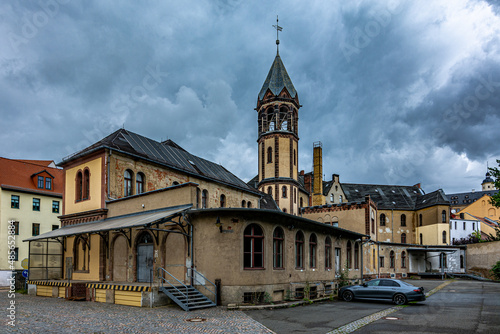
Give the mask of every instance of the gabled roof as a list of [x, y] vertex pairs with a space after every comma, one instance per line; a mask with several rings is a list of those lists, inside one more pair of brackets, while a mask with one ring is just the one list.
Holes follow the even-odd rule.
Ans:
[[450, 203], [443, 191], [440, 189], [435, 191], [421, 196], [417, 196], [416, 200], [415, 209], [417, 210], [436, 205], [450, 205]]
[[258, 96], [259, 101], [263, 99], [268, 89], [276, 96], [280, 94], [285, 87], [292, 98], [297, 98], [297, 93], [290, 78], [282, 61], [278, 53], [271, 67], [267, 77], [262, 87]]
[[[362, 184], [340, 183], [341, 187], [349, 202], [360, 202], [364, 201], [365, 195], [370, 195], [370, 197], [377, 205], [378, 209], [389, 209], [416, 210], [417, 198], [424, 196], [419, 187], [415, 186], [380, 185], [368, 184]], [[434, 195], [430, 195], [429, 200], [433, 198]], [[435, 196], [436, 200], [440, 196]]]
[[[35, 191], [39, 192], [41, 190], [48, 193], [63, 193], [63, 170], [61, 169], [49, 167], [45, 162], [53, 162], [50, 160], [17, 160], [0, 157], [0, 185], [7, 188], [7, 186], [11, 189], [20, 189], [24, 191]], [[52, 184], [53, 189], [49, 190], [43, 189], [38, 189], [36, 185], [33, 181], [32, 176], [43, 171], [45, 171], [55, 178]]]
[[170, 139], [161, 143], [152, 139], [145, 137], [124, 129], [119, 129], [96, 143], [64, 159], [60, 164], [64, 166], [71, 161], [103, 148], [113, 149], [124, 153], [129, 154], [149, 160], [164, 166], [168, 167], [198, 176], [202, 178], [206, 178], [240, 188], [247, 191], [256, 192], [243, 181], [227, 170], [221, 165], [214, 163], [189, 153]]

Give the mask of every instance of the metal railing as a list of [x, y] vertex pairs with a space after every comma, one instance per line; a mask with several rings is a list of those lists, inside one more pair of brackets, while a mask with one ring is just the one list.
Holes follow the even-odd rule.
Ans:
[[[188, 303], [189, 299], [188, 286], [187, 286], [166, 270], [164, 268], [160, 267], [159, 269], [158, 267], [158, 276], [160, 279], [160, 287], [164, 289], [164, 283], [167, 283], [169, 287], [173, 288], [176, 291], [186, 298], [186, 303]], [[179, 287], [183, 287], [185, 292], [185, 293], [179, 289]], [[173, 280], [165, 278], [165, 274], [169, 277], [173, 279]], [[177, 285], [173, 284], [172, 281], [177, 283]]]
[[[217, 289], [215, 284], [209, 280], [203, 275], [193, 268], [187, 268], [188, 276], [192, 281], [198, 283], [197, 286], [201, 286], [205, 288], [204, 289], [212, 294], [214, 299], [214, 303], [217, 303]], [[213, 285], [213, 291], [207, 287], [207, 285], [202, 283], [206, 283], [207, 282], [211, 284], [212, 287]], [[197, 277], [202, 277], [205, 282], [200, 282]]]
[[[214, 303], [218, 302], [217, 301], [217, 289], [215, 284], [200, 273], [196, 269], [187, 267], [183, 265], [166, 265], [166, 267], [186, 267], [187, 269], [187, 276], [193, 286], [196, 285], [196, 287], [202, 287], [213, 295]], [[164, 268], [160, 267], [158, 270], [158, 276], [160, 279], [160, 287], [164, 289], [164, 283], [165, 283], [186, 298], [186, 304], [189, 301], [188, 286], [186, 285], [169, 272]], [[211, 285], [210, 288], [206, 285], [207, 281]], [[199, 278], [203, 278], [204, 282], [200, 282]], [[178, 288], [183, 288], [186, 293], [185, 293]], [[198, 284], [194, 284], [195, 281]], [[213, 287], [213, 292], [212, 289], [212, 285]]]

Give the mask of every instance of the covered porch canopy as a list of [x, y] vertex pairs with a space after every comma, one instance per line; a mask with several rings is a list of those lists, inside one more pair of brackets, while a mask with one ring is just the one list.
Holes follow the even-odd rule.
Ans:
[[[106, 257], [109, 257], [109, 231], [115, 231], [125, 235], [130, 247], [132, 243], [132, 228], [143, 228], [151, 231], [155, 239], [157, 245], [159, 241], [159, 232], [180, 233], [187, 237], [192, 246], [192, 229], [188, 229], [189, 222], [185, 219], [185, 224], [181, 221], [177, 222], [172, 219], [185, 215], [183, 214], [193, 206], [191, 204], [187, 205], [177, 206], [137, 213], [130, 214], [103, 219], [98, 221], [67, 226], [36, 236], [23, 240], [25, 242], [30, 242], [29, 259], [29, 275], [30, 280], [58, 279], [62, 278], [63, 261], [63, 254], [65, 250], [65, 239], [70, 236], [98, 234], [103, 239], [106, 251]], [[155, 228], [153, 226], [170, 222], [169, 226], [176, 226], [180, 227], [180, 231], [173, 231]]]

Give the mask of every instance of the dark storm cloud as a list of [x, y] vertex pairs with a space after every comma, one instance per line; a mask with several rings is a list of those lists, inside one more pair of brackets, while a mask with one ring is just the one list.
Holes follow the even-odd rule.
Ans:
[[[498, 141], [500, 72], [498, 5], [494, 2], [460, 0], [456, 2], [351, 1], [345, 3], [289, 1], [270, 4], [235, 0], [133, 3], [124, 1], [91, 1], [83, 3], [59, 0], [0, 3], [0, 126], [1, 156], [20, 158], [60, 159], [95, 142], [121, 126], [157, 140], [169, 138], [193, 153], [222, 164], [238, 176], [248, 179], [257, 174], [256, 120], [256, 98], [275, 55], [276, 14], [280, 14], [280, 54], [300, 97], [300, 169], [312, 170], [312, 142], [323, 141], [324, 174], [339, 173], [344, 182], [415, 184], [420, 181], [429, 192], [441, 186], [450, 191], [460, 191], [475, 187], [484, 176], [485, 160], [499, 157]], [[463, 111], [453, 109], [456, 104], [466, 105]]]

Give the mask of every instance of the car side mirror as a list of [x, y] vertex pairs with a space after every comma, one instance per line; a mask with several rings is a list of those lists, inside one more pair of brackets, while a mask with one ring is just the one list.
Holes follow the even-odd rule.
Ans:
[[363, 287], [367, 287], [368, 286], [367, 283], [363, 283], [362, 285]]

